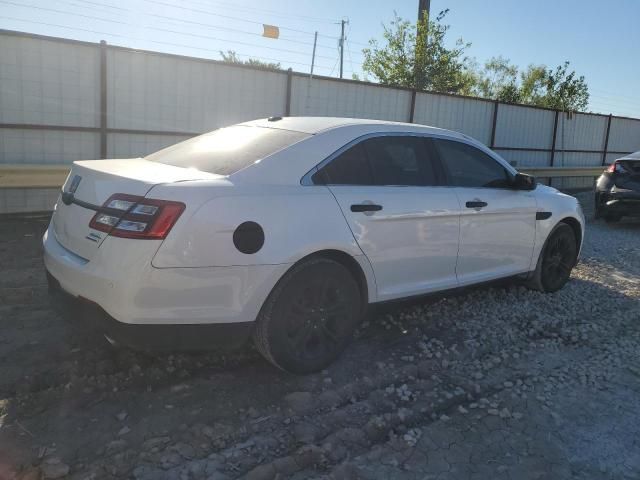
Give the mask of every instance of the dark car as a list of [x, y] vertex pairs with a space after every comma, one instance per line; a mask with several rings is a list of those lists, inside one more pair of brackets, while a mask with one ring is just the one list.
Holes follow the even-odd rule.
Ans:
[[603, 217], [607, 222], [617, 222], [624, 216], [640, 216], [640, 150], [616, 160], [603, 173], [597, 180], [595, 198], [595, 218]]

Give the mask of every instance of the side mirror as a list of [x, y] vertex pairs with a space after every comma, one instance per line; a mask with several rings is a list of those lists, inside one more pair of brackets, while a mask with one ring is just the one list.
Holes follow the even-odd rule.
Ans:
[[513, 177], [512, 186], [513, 188], [519, 190], [533, 190], [536, 188], [537, 184], [535, 177], [530, 175], [524, 174], [519, 172]]

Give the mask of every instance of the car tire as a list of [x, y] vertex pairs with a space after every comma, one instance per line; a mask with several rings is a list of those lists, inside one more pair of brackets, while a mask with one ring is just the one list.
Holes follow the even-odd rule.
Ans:
[[304, 374], [320, 371], [333, 362], [341, 353], [349, 342], [359, 322], [361, 315], [361, 298], [359, 286], [351, 273], [345, 266], [331, 259], [319, 257], [306, 260], [292, 268], [276, 285], [263, 306], [257, 319], [253, 334], [253, 338], [257, 349], [266, 359], [279, 368], [291, 373]]
[[576, 263], [578, 247], [573, 229], [567, 223], [559, 223], [552, 231], [549, 235], [537, 263], [536, 270], [526, 284], [529, 288], [543, 292], [550, 293], [557, 291], [563, 287], [569, 279], [572, 270]]

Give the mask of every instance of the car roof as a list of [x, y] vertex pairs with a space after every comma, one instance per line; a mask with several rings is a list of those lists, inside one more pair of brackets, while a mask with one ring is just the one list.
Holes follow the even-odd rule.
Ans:
[[640, 151], [636, 151], [638, 152], [631, 153], [622, 157], [621, 157], [617, 160], [640, 160]]
[[357, 126], [380, 127], [380, 130], [390, 129], [426, 133], [449, 134], [455, 137], [462, 137], [469, 138], [462, 134], [455, 132], [435, 127], [410, 123], [398, 122], [370, 119], [366, 119], [335, 117], [319, 117], [302, 116], [298, 117], [272, 117], [246, 122], [240, 125], [291, 130], [313, 135], [330, 130], [350, 126]]

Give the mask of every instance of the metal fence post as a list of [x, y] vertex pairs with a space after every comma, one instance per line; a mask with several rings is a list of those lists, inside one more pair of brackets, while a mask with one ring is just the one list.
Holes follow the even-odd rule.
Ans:
[[607, 155], [611, 124], [612, 120], [612, 114], [609, 114], [607, 124], [606, 132], [603, 151], [602, 160], [602, 165], [603, 167], [606, 163], [606, 159]]
[[415, 106], [417, 93], [416, 89], [412, 89], [409, 118], [409, 123], [414, 123]]
[[100, 128], [100, 158], [107, 159], [107, 45], [106, 41], [101, 40], [99, 49], [100, 51], [100, 74], [99, 78], [100, 86], [100, 120], [99, 124]]
[[490, 144], [490, 148], [494, 149], [495, 145], [496, 128], [499, 106], [499, 101], [496, 100], [494, 103], [493, 115], [492, 120], [492, 126]]
[[291, 102], [292, 80], [292, 70], [290, 67], [287, 71], [286, 89], [285, 112], [285, 116], [290, 116], [291, 112]]
[[557, 130], [558, 124], [559, 112], [557, 109], [555, 112], [553, 131], [553, 134], [551, 151], [550, 162], [550, 166], [554, 166], [555, 154], [556, 148], [556, 144]]

